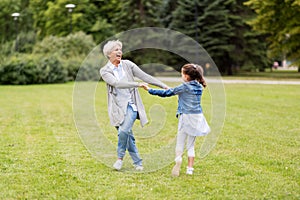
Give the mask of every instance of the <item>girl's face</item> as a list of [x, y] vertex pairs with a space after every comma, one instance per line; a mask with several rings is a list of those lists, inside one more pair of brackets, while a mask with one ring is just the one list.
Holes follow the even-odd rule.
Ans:
[[188, 82], [190, 78], [189, 75], [185, 74], [184, 73], [182, 69], [181, 68], [181, 73], [182, 79], [184, 82]]
[[110, 62], [116, 66], [119, 64], [122, 58], [122, 50], [120, 46], [116, 46], [113, 50], [109, 55], [109, 58]]

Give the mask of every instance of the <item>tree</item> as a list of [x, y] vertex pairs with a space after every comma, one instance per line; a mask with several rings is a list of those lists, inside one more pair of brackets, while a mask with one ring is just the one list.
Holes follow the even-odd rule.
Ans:
[[193, 37], [196, 41], [204, 47], [216, 63], [219, 69], [222, 73], [233, 74], [233, 69], [250, 65], [254, 66], [266, 67], [267, 63], [265, 56], [266, 53], [262, 36], [256, 33], [251, 32], [250, 27], [245, 22], [245, 18], [249, 18], [253, 13], [249, 12], [250, 8], [246, 10], [242, 0], [216, 0], [212, 1], [206, 0], [202, 1], [198, 0], [184, 0], [182, 1], [178, 1], [178, 5], [172, 14], [172, 19], [169, 27]]
[[[31, 13], [29, 9], [28, 8], [29, 0], [2, 0], [0, 3], [1, 12], [0, 13], [0, 41], [1, 43], [16, 39], [17, 35], [17, 31], [19, 33], [23, 31], [26, 32], [32, 30], [32, 25], [33, 21]], [[20, 15], [17, 19], [17, 21], [14, 21], [14, 19], [11, 15], [16, 12], [21, 14]]]
[[173, 18], [172, 17], [172, 13], [175, 9], [176, 10], [178, 4], [178, 0], [164, 0], [162, 3], [162, 5], [160, 11], [160, 20], [163, 26], [167, 28], [169, 28], [170, 23], [171, 23]]
[[[269, 58], [280, 57], [285, 57], [295, 65], [300, 66], [300, 27], [299, 23], [300, 13], [300, 0], [266, 0], [262, 1], [256, 0], [249, 0], [244, 4], [252, 8], [256, 12], [257, 16], [253, 19], [248, 22], [253, 28], [255, 30], [267, 35], [268, 46], [269, 50]], [[298, 71], [300, 72], [300, 68], [298, 67]]]
[[270, 66], [270, 62], [267, 56], [267, 51], [265, 39], [265, 35], [253, 30], [246, 22], [256, 14], [249, 8], [244, 5], [245, 0], [235, 0], [228, 4], [230, 24], [234, 27], [234, 33], [230, 40], [231, 43], [234, 44], [234, 48], [232, 52], [230, 52], [230, 57], [234, 66], [241, 67], [242, 70], [257, 70], [263, 71], [266, 67]]
[[[94, 40], [98, 43], [114, 33], [114, 28], [106, 18], [109, 15], [103, 10], [108, 11], [113, 8], [106, 6], [110, 3], [107, 1], [103, 2], [102, 0], [75, 0], [71, 1], [77, 6], [73, 10], [71, 17], [70, 14], [64, 6], [70, 2], [67, 0], [54, 0], [50, 1], [36, 0], [30, 0], [30, 7], [33, 13], [34, 21], [34, 26], [37, 31], [38, 35], [40, 39], [50, 35], [61, 36], [67, 36], [70, 32], [70, 16], [72, 19], [72, 32], [83, 31], [86, 33], [93, 35]], [[112, 9], [110, 13], [114, 13]]]
[[[159, 17], [161, 2], [160, 0], [120, 0], [120, 7], [118, 11], [114, 13], [113, 20], [112, 18], [113, 26], [116, 28], [117, 32], [121, 32], [136, 28], [143, 27], [161, 27], [160, 19]], [[138, 64], [150, 63], [155, 62], [161, 61], [162, 53], [161, 51], [154, 49], [138, 49], [138, 50], [125, 53], [124, 56], [132, 60]], [[152, 67], [148, 64], [143, 70], [150, 73], [151, 70], [147, 69]], [[142, 41], [137, 40], [133, 41], [138, 43]]]
[[68, 13], [68, 11], [65, 6], [70, 2], [67, 0], [54, 0], [50, 1], [34, 0], [30, 0], [30, 6], [33, 12], [35, 22], [34, 24], [40, 38], [47, 36], [53, 35], [60, 36], [67, 36], [70, 32], [70, 17], [72, 18], [73, 30], [74, 32], [82, 30], [86, 31], [95, 23], [95, 19], [90, 21], [92, 13], [96, 13], [96, 9], [93, 4], [89, 4], [89, 0], [73, 1], [76, 6], [73, 10], [72, 14]]
[[99, 43], [103, 41], [116, 33], [116, 27], [114, 26], [112, 21], [115, 14], [115, 13], [119, 12], [121, 5], [120, 1], [116, 0], [109, 0], [111, 1], [103, 0], [90, 0], [90, 3], [94, 5], [96, 9], [96, 11], [91, 12], [90, 15], [89, 20], [94, 21], [96, 22], [93, 25], [89, 30], [85, 30], [88, 34], [92, 34], [95, 42]]
[[124, 31], [135, 28], [142, 27], [160, 27], [159, 13], [159, 9], [161, 4], [161, 0], [120, 0], [120, 2], [122, 6], [119, 11], [115, 13], [113, 21], [114, 25], [117, 29], [117, 31]]
[[[35, 0], [30, 0], [29, 9], [31, 10], [33, 17], [34, 22], [33, 24], [35, 31], [36, 31], [39, 38], [42, 38], [46, 36], [46, 31], [45, 26], [47, 19], [45, 16], [45, 13], [48, 7], [47, 3], [51, 1]], [[53, 1], [55, 0], [51, 0]]]
[[225, 72], [227, 67], [230, 67], [229, 58], [229, 52], [233, 50], [234, 45], [229, 42], [231, 36], [233, 36], [233, 28], [230, 24], [230, 21], [228, 17], [228, 11], [225, 6], [225, 0], [216, 0], [212, 1], [208, 0], [201, 1], [197, 0], [182, 0], [184, 1], [179, 1], [176, 10], [172, 13], [173, 19], [170, 25], [170, 28], [177, 30], [189, 36], [194, 38], [199, 44], [203, 46], [214, 60], [219, 68], [221, 72]]

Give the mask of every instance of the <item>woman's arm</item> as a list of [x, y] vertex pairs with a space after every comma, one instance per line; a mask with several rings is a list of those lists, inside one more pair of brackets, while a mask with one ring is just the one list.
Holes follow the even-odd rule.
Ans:
[[108, 71], [107, 69], [103, 68], [100, 70], [100, 74], [103, 80], [108, 84], [114, 87], [122, 89], [122, 88], [126, 88], [139, 87], [139, 83], [137, 82], [130, 82], [122, 80], [118, 80], [113, 74], [113, 73]]
[[147, 83], [153, 85], [158, 86], [158, 87], [166, 89], [169, 88], [167, 85], [155, 78], [141, 70], [136, 64], [130, 61], [126, 61], [129, 62], [130, 62], [132, 69], [133, 75], [138, 78]]

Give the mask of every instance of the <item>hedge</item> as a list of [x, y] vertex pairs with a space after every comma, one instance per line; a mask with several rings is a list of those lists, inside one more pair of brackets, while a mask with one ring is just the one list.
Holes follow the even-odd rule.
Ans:
[[7, 84], [20, 85], [31, 84], [54, 83], [62, 83], [67, 81], [67, 70], [63, 67], [62, 63], [56, 56], [52, 56], [46, 57], [42, 55], [22, 54], [17, 54], [5, 60], [3, 64], [0, 67], [0, 84]]

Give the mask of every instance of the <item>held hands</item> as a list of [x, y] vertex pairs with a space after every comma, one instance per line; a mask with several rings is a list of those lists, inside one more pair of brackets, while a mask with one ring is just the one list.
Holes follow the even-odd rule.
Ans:
[[139, 83], [139, 87], [141, 87], [146, 90], [148, 91], [150, 89], [148, 85], [149, 84], [142, 82], [144, 83]]

